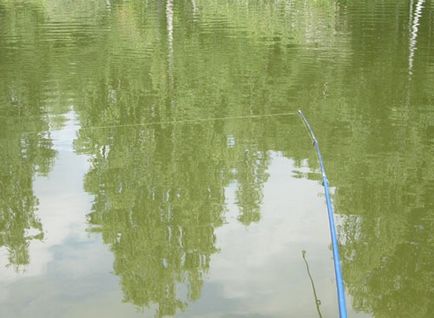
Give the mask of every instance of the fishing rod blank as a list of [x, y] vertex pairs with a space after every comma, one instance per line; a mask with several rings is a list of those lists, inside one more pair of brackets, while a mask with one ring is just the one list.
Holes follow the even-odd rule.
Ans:
[[328, 180], [326, 174], [322, 156], [320, 151], [318, 142], [316, 138], [313, 130], [310, 124], [305, 116], [300, 109], [298, 112], [306, 127], [313, 142], [314, 147], [316, 151], [320, 165], [326, 201], [331, 239], [335, 274], [336, 280], [337, 292], [339, 311], [339, 318], [347, 318], [346, 302], [343, 278], [341, 269], [340, 260], [336, 230], [334, 219], [334, 211], [331, 199]]

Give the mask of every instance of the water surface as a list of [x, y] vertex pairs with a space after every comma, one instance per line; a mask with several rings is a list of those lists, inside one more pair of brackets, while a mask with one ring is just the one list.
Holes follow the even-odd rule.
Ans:
[[328, 225], [318, 163], [310, 141], [295, 112], [301, 107], [315, 128], [322, 150], [333, 192], [350, 317], [431, 317], [434, 310], [434, 7], [431, 1], [321, 1], [237, 1], [227, 0], [107, 1], [0, 0], [0, 317], [336, 317], [338, 313]]

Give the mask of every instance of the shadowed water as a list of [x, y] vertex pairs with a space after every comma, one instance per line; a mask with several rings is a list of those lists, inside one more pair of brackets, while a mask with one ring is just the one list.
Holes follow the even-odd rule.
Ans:
[[327, 216], [317, 159], [309, 138], [295, 112], [301, 107], [315, 128], [333, 191], [349, 317], [431, 317], [434, 309], [434, 6], [430, 0], [396, 1], [261, 1], [203, 0], [132, 1], [0, 0], [0, 317], [337, 317], [338, 312]]

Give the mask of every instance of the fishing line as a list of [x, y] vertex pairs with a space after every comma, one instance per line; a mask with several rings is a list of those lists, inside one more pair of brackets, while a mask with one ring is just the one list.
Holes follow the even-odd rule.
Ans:
[[315, 302], [316, 307], [319, 318], [323, 318], [320, 308], [321, 302], [317, 295], [315, 286], [310, 270], [308, 262], [306, 258], [306, 253], [308, 253], [304, 250], [302, 250], [302, 256], [305, 263], [306, 269], [307, 269], [307, 273], [309, 277], [314, 296]]
[[339, 310], [339, 318], [347, 318], [346, 302], [344, 285], [342, 273], [341, 268], [338, 244], [336, 229], [334, 221], [334, 212], [333, 205], [331, 201], [331, 197], [329, 189], [329, 183], [326, 174], [322, 156], [319, 147], [319, 145], [313, 130], [309, 122], [302, 111], [300, 109], [298, 113], [304, 123], [313, 142], [313, 145], [316, 151], [320, 165], [321, 172], [322, 176], [328, 214], [329, 226], [332, 244], [333, 260], [336, 280], [337, 294]]
[[[251, 119], [257, 119], [274, 117], [293, 116], [297, 115], [297, 112], [287, 112], [283, 113], [278, 113], [255, 115], [246, 115], [222, 117], [213, 117], [207, 118], [189, 119], [181, 120], [163, 121], [159, 121], [143, 123], [123, 124], [110, 125], [100, 126], [88, 126], [78, 127], [78, 130], [90, 130], [103, 129], [118, 128], [139, 127], [143, 127], [157, 125], [164, 125], [187, 124], [197, 124], [205, 122], [220, 121], [228, 120]], [[18, 133], [25, 134], [38, 134], [56, 131], [60, 131], [63, 129], [57, 129], [53, 130], [47, 129], [49, 130], [33, 131], [24, 131]]]
[[236, 116], [224, 117], [213, 117], [209, 118], [189, 119], [182, 120], [164, 121], [160, 121], [144, 123], [126, 124], [115, 125], [97, 126], [80, 127], [80, 129], [105, 129], [112, 128], [135, 127], [142, 126], [163, 125], [186, 124], [192, 124], [204, 122], [217, 121], [231, 120], [240, 119], [257, 119], [270, 117], [289, 116], [294, 116], [299, 113], [293, 112], [288, 112], [286, 113], [276, 113], [272, 114], [252, 115]]

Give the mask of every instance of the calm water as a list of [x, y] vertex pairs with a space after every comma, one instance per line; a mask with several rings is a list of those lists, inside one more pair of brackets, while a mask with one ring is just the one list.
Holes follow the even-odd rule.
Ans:
[[[292, 114], [301, 107], [317, 131], [333, 191], [350, 317], [434, 317], [434, 3], [428, 0], [331, 1], [133, 0], [0, 0], [0, 317], [337, 317], [337, 303], [326, 211], [315, 153], [299, 118]], [[261, 118], [196, 121], [191, 120], [273, 114], [283, 114]]]

